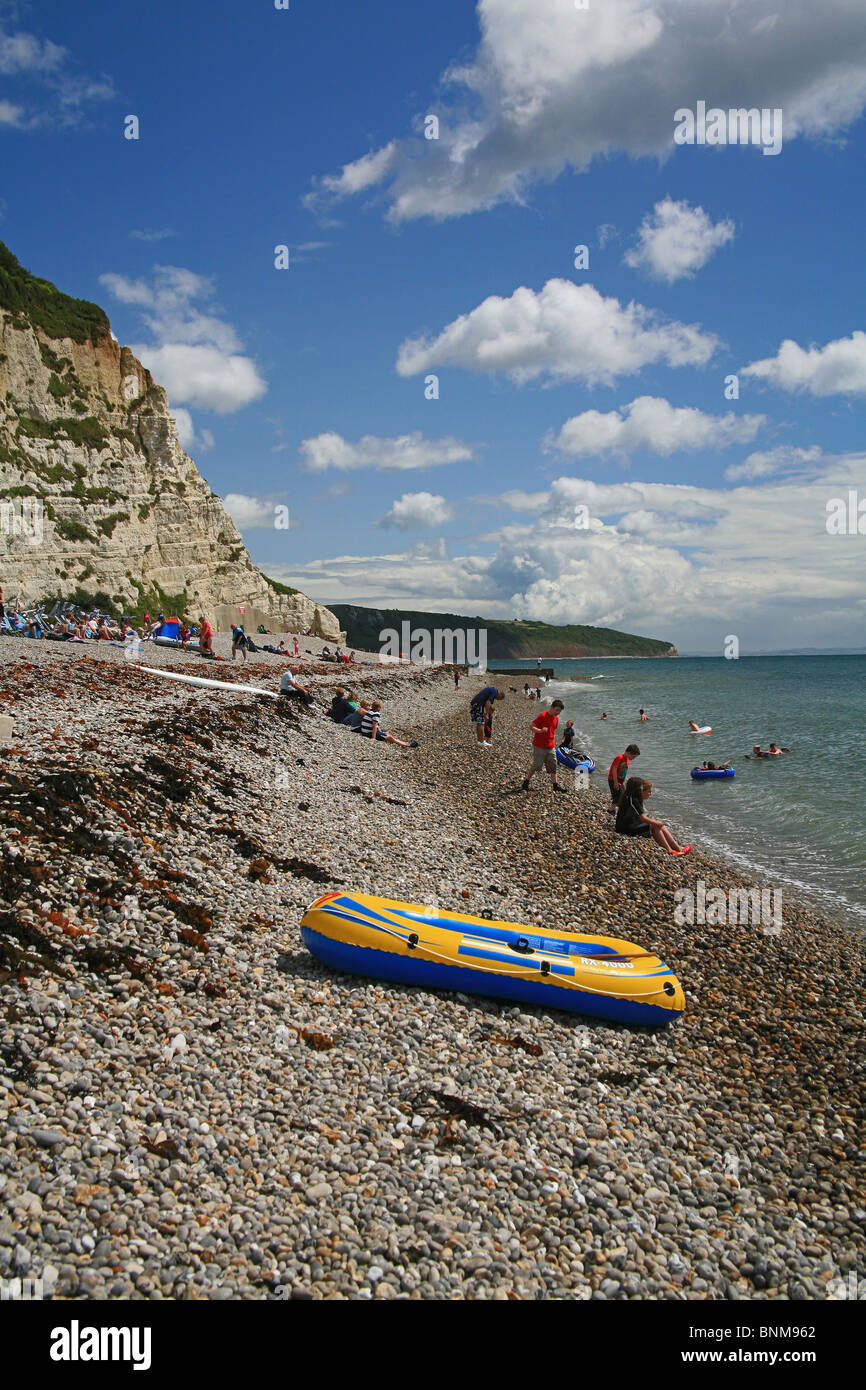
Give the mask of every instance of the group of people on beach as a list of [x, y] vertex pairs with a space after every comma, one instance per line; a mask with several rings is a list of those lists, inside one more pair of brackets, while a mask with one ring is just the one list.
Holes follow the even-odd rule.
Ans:
[[[415, 748], [419, 746], [416, 740], [403, 740], [381, 728], [382, 704], [380, 700], [358, 699], [347, 689], [340, 687], [334, 691], [330, 706], [324, 713], [328, 719], [374, 741], [386, 742], [404, 748]], [[316, 703], [313, 689], [303, 684], [298, 678], [298, 672], [288, 668], [281, 677], [279, 694], [281, 698], [297, 700], [309, 709]]]
[[[646, 814], [645, 803], [653, 792], [652, 783], [641, 778], [628, 776], [630, 765], [641, 753], [636, 743], [630, 743], [624, 751], [613, 758], [608, 773], [608, 781], [611, 797], [610, 813], [616, 816], [615, 829], [617, 833], [633, 838], [651, 838], [670, 854], [681, 856], [692, 852], [693, 845], [682, 846], [664, 822]], [[531, 761], [521, 784], [521, 791], [530, 791], [532, 777], [542, 769], [549, 773], [554, 793], [564, 791], [558, 780], [558, 761], [556, 751], [556, 732], [564, 703], [555, 698], [548, 709], [536, 715], [532, 722], [533, 739]], [[470, 719], [475, 727], [478, 745], [491, 747], [495, 704], [505, 698], [505, 692], [494, 686], [487, 686], [472, 697], [470, 704]], [[571, 751], [575, 734], [573, 720], [568, 720], [559, 747]], [[646, 721], [645, 712], [640, 710], [641, 718]]]

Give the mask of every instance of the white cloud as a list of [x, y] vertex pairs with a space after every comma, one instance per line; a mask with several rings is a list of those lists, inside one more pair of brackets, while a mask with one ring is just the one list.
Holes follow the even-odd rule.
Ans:
[[323, 193], [335, 200], [357, 194], [378, 184], [391, 168], [397, 151], [397, 141], [391, 141], [385, 147], [367, 154], [343, 166], [339, 175], [328, 175], [317, 181], [317, 188], [302, 200], [309, 209], [315, 211], [322, 200]]
[[[795, 478], [728, 489], [690, 485], [632, 482], [607, 485], [580, 478], [556, 478], [529, 522], [510, 522], [493, 535], [494, 553], [443, 556], [440, 549], [316, 560], [278, 576], [327, 602], [346, 601], [508, 617], [523, 616], [556, 623], [581, 622], [614, 627], [704, 648], [734, 631], [751, 646], [852, 645], [863, 621], [862, 560], [858, 547], [826, 534], [826, 503], [862, 480], [866, 457], [854, 456], [804, 465]], [[589, 507], [591, 523], [586, 529], [562, 524], [578, 504]]]
[[479, 372], [503, 372], [519, 384], [543, 376], [553, 380], [578, 379], [589, 385], [612, 385], [618, 377], [638, 372], [646, 365], [662, 362], [670, 366], [704, 366], [711, 359], [718, 340], [698, 326], [665, 320], [640, 304], [622, 305], [615, 297], [603, 297], [593, 286], [552, 278], [537, 292], [521, 286], [508, 299], [493, 295], [448, 325], [435, 339], [407, 339], [398, 351], [397, 372], [406, 377], [451, 364]]
[[23, 128], [26, 124], [24, 108], [5, 99], [0, 99], [0, 126], [7, 126], [19, 128]]
[[768, 451], [757, 451], [752, 453], [741, 463], [729, 466], [725, 471], [725, 478], [731, 481], [748, 481], [780, 475], [822, 462], [825, 456], [819, 445], [806, 448], [787, 445], [782, 445]]
[[237, 411], [263, 395], [268, 390], [251, 359], [206, 347], [170, 344], [160, 348], [153, 348], [145, 344], [137, 344], [132, 347], [135, 354], [165, 388], [171, 401], [181, 401], [222, 414]]
[[333, 431], [329, 431], [303, 441], [300, 448], [304, 468], [310, 472], [322, 472], [330, 468], [345, 470], [373, 468], [379, 471], [399, 471], [420, 469], [474, 459], [476, 453], [472, 447], [452, 437], [435, 440], [426, 440], [420, 431], [392, 438], [381, 438], [367, 434], [354, 444]]
[[775, 357], [757, 361], [741, 369], [740, 375], [766, 381], [770, 385], [792, 392], [806, 391], [815, 396], [826, 396], [834, 394], [866, 394], [866, 332], [857, 329], [847, 338], [831, 341], [823, 347], [813, 346], [803, 350], [795, 341], [788, 339], [783, 341]]
[[[703, 0], [606, 0], [579, 11], [571, 0], [477, 0], [480, 43], [470, 60], [447, 70], [444, 83], [456, 93], [452, 103], [436, 101], [441, 138], [429, 141], [418, 136], [389, 144], [345, 166], [340, 174], [318, 182], [315, 197], [339, 199], [376, 186], [386, 189], [391, 219], [446, 218], [525, 199], [534, 181], [556, 177], [565, 167], [583, 171], [596, 159], [622, 151], [632, 157], [664, 155], [673, 149], [674, 111], [701, 93], [720, 107], [758, 106], [784, 109], [784, 140], [835, 133], [854, 123], [866, 105], [866, 26], [862, 0], [749, 0], [748, 4], [713, 5]], [[734, 158], [754, 159], [756, 150], [733, 151]]]
[[22, 84], [21, 102], [4, 98], [0, 103], [0, 124], [24, 130], [35, 130], [49, 125], [71, 126], [79, 123], [88, 104], [111, 99], [116, 95], [113, 83], [107, 76], [91, 78], [76, 71], [75, 61], [64, 47], [30, 33], [0, 31], [0, 73], [8, 82]]
[[268, 389], [253, 360], [240, 352], [242, 345], [235, 328], [214, 313], [203, 311], [195, 301], [210, 302], [215, 291], [211, 280], [183, 267], [156, 265], [151, 278], [134, 279], [111, 272], [100, 275], [100, 282], [116, 300], [139, 308], [154, 341], [132, 345], [134, 352], [165, 388], [173, 406], [192, 405], [222, 414], [234, 412], [262, 396]]
[[224, 505], [241, 533], [252, 529], [273, 529], [275, 517], [274, 505], [259, 497], [236, 493], [227, 493], [224, 499]]
[[615, 453], [627, 455], [641, 448], [666, 457], [679, 450], [720, 448], [751, 441], [767, 419], [762, 415], [737, 415], [733, 410], [719, 416], [709, 415], [695, 408], [675, 407], [664, 398], [642, 396], [617, 411], [603, 413], [595, 410], [586, 411], [566, 421], [557, 435], [549, 434], [545, 440], [545, 449], [569, 457]]
[[735, 229], [733, 221], [727, 220], [714, 224], [702, 207], [691, 207], [686, 201], [676, 202], [668, 197], [656, 203], [652, 213], [646, 215], [639, 230], [637, 244], [626, 253], [623, 261], [632, 268], [646, 268], [652, 277], [671, 283], [683, 277], [692, 277], [719, 248], [734, 238]]
[[179, 440], [184, 450], [188, 452], [204, 453], [213, 447], [214, 439], [212, 432], [203, 428], [199, 434], [196, 430], [190, 412], [182, 407], [172, 408]]
[[43, 41], [31, 34], [21, 32], [16, 34], [0, 34], [0, 73], [7, 76], [25, 73], [42, 73], [55, 71], [65, 61], [66, 51], [61, 47], [47, 40]]
[[446, 500], [444, 496], [424, 491], [413, 493], [404, 493], [400, 498], [395, 500], [380, 524], [386, 527], [393, 527], [404, 530], [434, 528], [439, 527], [452, 520], [455, 513], [454, 505]]

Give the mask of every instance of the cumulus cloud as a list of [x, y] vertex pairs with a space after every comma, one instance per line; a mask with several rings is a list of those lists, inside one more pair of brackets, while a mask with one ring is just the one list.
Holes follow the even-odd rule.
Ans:
[[857, 329], [847, 338], [831, 341], [823, 347], [814, 346], [804, 349], [791, 339], [784, 340], [775, 356], [752, 363], [740, 370], [740, 375], [765, 381], [770, 385], [791, 392], [805, 391], [815, 396], [826, 396], [836, 394], [866, 394], [866, 332]]
[[675, 407], [664, 398], [642, 396], [617, 411], [603, 412], [589, 410], [569, 419], [556, 435], [549, 434], [544, 441], [545, 450], [573, 458], [614, 453], [626, 456], [640, 448], [666, 457], [679, 450], [720, 448], [751, 441], [767, 419], [762, 415], [738, 415], [733, 411], [717, 416], [707, 414], [695, 408]]
[[273, 529], [275, 520], [274, 504], [256, 496], [237, 493], [227, 493], [224, 499], [224, 505], [241, 533], [253, 529]]
[[447, 325], [435, 339], [408, 339], [398, 348], [397, 371], [402, 376], [412, 376], [440, 366], [454, 365], [478, 372], [503, 372], [518, 384], [543, 376], [551, 380], [577, 379], [588, 385], [611, 385], [621, 376], [636, 373], [648, 365], [661, 362], [673, 367], [707, 365], [719, 341], [698, 326], [666, 320], [638, 303], [623, 305], [614, 297], [603, 297], [592, 285], [552, 278], [538, 292], [520, 286], [508, 299], [491, 295], [475, 308]]
[[639, 230], [636, 244], [625, 255], [624, 262], [632, 268], [645, 268], [652, 277], [671, 283], [683, 277], [692, 277], [719, 248], [734, 238], [735, 230], [733, 221], [725, 220], [714, 224], [703, 208], [666, 198], [655, 205], [652, 213], [646, 215]]
[[186, 401], [193, 405], [222, 414], [237, 411], [263, 395], [267, 388], [251, 359], [209, 347], [172, 344], [159, 348], [153, 348], [145, 344], [136, 344], [133, 349], [136, 355], [166, 389], [170, 399]]
[[188, 452], [204, 453], [213, 447], [214, 441], [212, 432], [206, 428], [197, 433], [190, 412], [184, 408], [176, 407], [173, 411], [178, 437], [183, 448]]
[[420, 431], [392, 438], [384, 438], [366, 435], [356, 442], [348, 441], [335, 431], [329, 431], [303, 441], [300, 447], [302, 465], [306, 471], [317, 473], [332, 468], [340, 470], [371, 468], [380, 471], [395, 471], [414, 470], [471, 460], [476, 456], [474, 448], [450, 436], [435, 440], [425, 439]]
[[108, 76], [91, 77], [81, 73], [67, 48], [23, 31], [11, 32], [3, 27], [0, 31], [0, 75], [19, 88], [14, 93], [16, 101], [5, 97], [0, 103], [0, 124], [23, 130], [36, 130], [49, 125], [71, 126], [80, 123], [89, 104], [114, 98], [114, 84]]
[[820, 463], [825, 457], [819, 445], [806, 448], [787, 445], [782, 445], [771, 450], [753, 452], [741, 463], [729, 466], [724, 473], [727, 480], [734, 481], [748, 481], [791, 473], [806, 466]]
[[[606, 484], [569, 476], [556, 479], [545, 494], [506, 494], [514, 504], [528, 503], [529, 519], [511, 521], [492, 536], [493, 554], [443, 555], [440, 547], [382, 555], [322, 558], [278, 576], [325, 601], [414, 608], [612, 626], [701, 647], [717, 629], [719, 648], [726, 633], [737, 632], [743, 641], [766, 647], [768, 614], [772, 614], [773, 646], [851, 644], [853, 631], [863, 627], [862, 560], [856, 547], [826, 543], [826, 502], [862, 480], [866, 457], [850, 457], [805, 462], [795, 477], [748, 484], [731, 489], [634, 481]], [[588, 526], [562, 525], [578, 506], [589, 511]]]
[[452, 519], [455, 513], [454, 504], [446, 500], [444, 496], [423, 491], [414, 493], [404, 493], [400, 498], [395, 500], [380, 524], [385, 527], [393, 527], [405, 530], [434, 528], [442, 526]]
[[138, 307], [153, 341], [134, 344], [132, 350], [165, 388], [173, 405], [192, 405], [222, 414], [235, 412], [263, 395], [268, 388], [252, 359], [241, 352], [242, 345], [234, 327], [206, 308], [214, 293], [213, 281], [183, 267], [156, 265], [150, 278], [133, 279], [110, 271], [100, 276], [100, 282], [117, 301]]
[[[584, 170], [597, 158], [621, 152], [633, 157], [664, 155], [673, 148], [674, 112], [694, 93], [723, 108], [750, 106], [783, 108], [785, 140], [840, 132], [853, 123], [866, 106], [866, 18], [861, 0], [785, 0], [749, 0], [749, 4], [716, 6], [701, 0], [608, 0], [579, 11], [572, 0], [477, 0], [480, 45], [467, 63], [453, 64], [444, 75], [446, 99], [434, 105], [440, 121], [440, 139], [427, 141], [417, 134], [366, 154], [317, 184], [313, 198], [336, 200], [378, 187], [387, 199], [393, 221], [424, 217], [443, 219], [526, 199], [534, 182], [555, 177], [565, 169]], [[734, 152], [735, 158], [751, 159], [757, 152], [745, 149]]]

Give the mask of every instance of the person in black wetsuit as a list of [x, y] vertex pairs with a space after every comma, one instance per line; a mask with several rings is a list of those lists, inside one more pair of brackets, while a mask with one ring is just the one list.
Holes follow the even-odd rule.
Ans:
[[561, 741], [559, 746], [566, 750], [571, 751], [575, 733], [573, 724], [573, 720], [567, 720]]
[[680, 855], [691, 851], [692, 845], [681, 847], [662, 821], [650, 818], [645, 814], [644, 801], [652, 794], [652, 784], [639, 778], [628, 778], [618, 804], [615, 826], [617, 833], [632, 837], [652, 838], [670, 853]]

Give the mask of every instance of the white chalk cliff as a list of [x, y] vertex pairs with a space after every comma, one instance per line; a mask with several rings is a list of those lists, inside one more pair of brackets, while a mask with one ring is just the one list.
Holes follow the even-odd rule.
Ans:
[[28, 603], [73, 592], [102, 593], [129, 607], [143, 594], [169, 604], [183, 595], [191, 617], [224, 605], [243, 605], [269, 617], [275, 631], [310, 630], [338, 642], [342, 633], [336, 615], [299, 592], [277, 590], [255, 567], [230, 516], [180, 444], [166, 396], [130, 350], [115, 342], [102, 311], [84, 301], [73, 300], [24, 271], [0, 242], [0, 580], [7, 596]]

